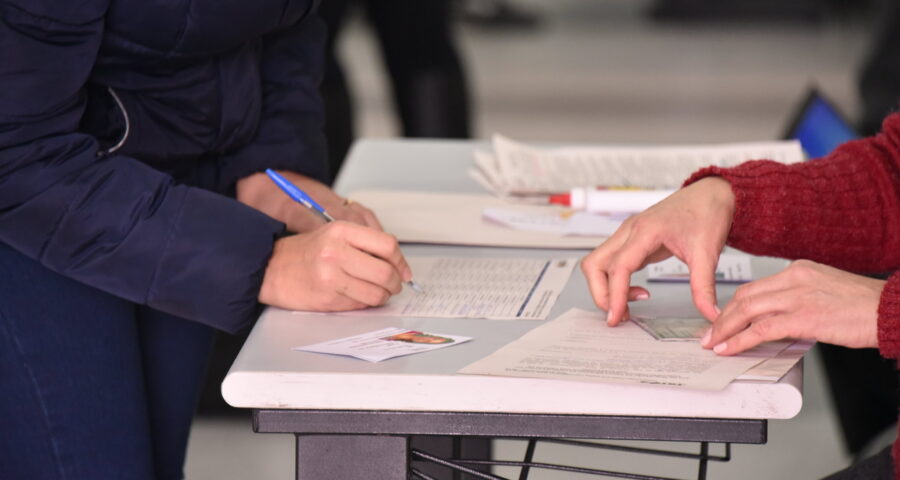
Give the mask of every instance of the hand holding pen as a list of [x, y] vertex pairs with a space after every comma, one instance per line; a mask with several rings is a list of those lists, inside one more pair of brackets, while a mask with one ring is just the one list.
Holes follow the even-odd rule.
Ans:
[[411, 282], [412, 274], [393, 236], [371, 228], [343, 221], [331, 221], [327, 212], [298, 187], [284, 189], [281, 184], [292, 185], [282, 178], [278, 185], [293, 199], [318, 215], [328, 225], [307, 233], [283, 238], [276, 242], [272, 257], [266, 270], [260, 295], [261, 302], [286, 308], [304, 310], [327, 311], [349, 310], [384, 304], [392, 294], [400, 293], [403, 281]]

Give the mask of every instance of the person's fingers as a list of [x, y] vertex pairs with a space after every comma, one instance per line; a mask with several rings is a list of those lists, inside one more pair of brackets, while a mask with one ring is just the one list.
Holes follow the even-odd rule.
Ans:
[[392, 294], [400, 293], [402, 286], [402, 280], [398, 272], [394, 266], [379, 258], [370, 255], [351, 247], [347, 249], [346, 256], [341, 263], [341, 269], [350, 276], [378, 286]]
[[783, 271], [774, 275], [743, 284], [738, 287], [731, 299], [725, 306], [720, 313], [720, 318], [732, 319], [741, 317], [747, 314], [741, 315], [741, 311], [748, 312], [752, 309], [762, 308], [764, 304], [758, 301], [761, 298], [768, 298], [773, 294], [789, 290], [793, 288], [793, 284], [789, 280], [787, 271]]
[[615, 256], [609, 264], [608, 273], [608, 283], [609, 307], [607, 315], [607, 323], [612, 326], [616, 325], [627, 316], [627, 303], [632, 273], [642, 268], [646, 260], [658, 246], [651, 237], [631, 235], [626, 244]]
[[384, 304], [391, 296], [389, 291], [375, 284], [347, 275], [338, 288], [338, 293], [353, 301], [358, 302], [367, 306], [379, 306]]
[[348, 207], [343, 209], [342, 215], [342, 219], [346, 221], [351, 222], [355, 224], [365, 226], [369, 226], [366, 221], [365, 217], [363, 215], [358, 209], [352, 207]]
[[596, 250], [583, 259], [581, 265], [581, 269], [587, 280], [589, 290], [596, 306], [603, 311], [608, 310], [608, 287], [607, 276], [605, 266], [606, 259], [601, 252]]
[[583, 259], [581, 269], [587, 281], [590, 292], [596, 306], [605, 311], [609, 309], [608, 292], [608, 276], [607, 267], [612, 258], [622, 247], [628, 238], [633, 220], [627, 218], [613, 235], [597, 247]]
[[412, 271], [399, 248], [399, 244], [394, 236], [371, 228], [344, 222], [339, 227], [347, 230], [337, 232], [338, 235], [342, 235], [351, 246], [389, 262], [399, 273], [404, 282], [412, 279]]
[[638, 286], [631, 286], [628, 293], [628, 300], [633, 301], [646, 300], [650, 298], [650, 293], [646, 288]]
[[774, 314], [761, 318], [754, 322], [748, 327], [722, 341], [715, 343], [713, 350], [716, 354], [725, 356], [737, 354], [750, 349], [764, 342], [778, 340], [791, 336], [788, 321], [783, 315]]
[[690, 285], [693, 301], [697, 309], [707, 320], [714, 322], [719, 315], [716, 292], [715, 273], [719, 252], [711, 251], [700, 251], [695, 253], [686, 261], [690, 274]]
[[723, 342], [727, 342], [734, 336], [742, 334], [744, 330], [751, 329], [758, 337], [766, 340], [775, 339], [772, 335], [779, 335], [781, 331], [772, 331], [768, 318], [793, 310], [798, 294], [792, 289], [787, 289], [762, 293], [753, 295], [746, 295], [733, 299], [726, 307], [714, 325], [708, 338], [704, 338], [703, 345], [708, 348], [717, 346]]
[[345, 311], [358, 310], [370, 307], [371, 305], [359, 301], [349, 297], [344, 294], [336, 291], [335, 293], [326, 304], [322, 306], [319, 310], [324, 311], [340, 312]]
[[362, 217], [365, 225], [366, 225], [377, 230], [383, 231], [384, 230], [382, 225], [377, 218], [375, 214], [371, 210], [359, 203], [353, 202], [348, 206], [353, 210], [359, 213]]

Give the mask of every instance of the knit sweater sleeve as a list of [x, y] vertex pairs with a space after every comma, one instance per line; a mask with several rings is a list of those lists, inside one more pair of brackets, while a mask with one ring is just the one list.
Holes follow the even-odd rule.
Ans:
[[721, 176], [731, 184], [736, 200], [732, 227], [728, 239], [729, 245], [754, 254], [796, 259], [805, 258], [855, 272], [867, 273], [891, 271], [900, 268], [900, 113], [886, 119], [881, 135], [845, 143], [828, 156], [802, 163], [787, 165], [767, 160], [753, 160], [731, 168], [708, 167], [697, 172], [686, 181], [686, 185], [708, 176]]
[[[708, 167], [697, 172], [686, 181], [685, 186], [707, 176], [721, 176], [730, 183], [736, 200], [732, 227], [727, 241], [730, 245], [750, 253], [795, 259], [805, 258], [855, 272], [886, 272], [900, 269], [900, 113], [886, 118], [881, 134], [874, 137], [845, 143], [828, 156], [800, 164], [786, 165], [764, 160], [751, 161], [732, 168]], [[881, 354], [888, 358], [900, 359], [900, 271], [890, 277], [882, 293], [878, 310], [878, 341]]]
[[882, 293], [878, 310], [878, 344], [881, 355], [887, 358], [900, 359], [900, 272], [896, 272], [890, 277]]

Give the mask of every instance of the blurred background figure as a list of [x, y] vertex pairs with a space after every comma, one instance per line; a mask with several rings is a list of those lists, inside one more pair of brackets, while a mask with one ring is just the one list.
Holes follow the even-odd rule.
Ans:
[[320, 89], [326, 106], [326, 120], [325, 131], [328, 142], [332, 178], [336, 175], [355, 136], [355, 105], [338, 50], [338, 42], [352, 6], [360, 6], [367, 26], [377, 38], [381, 56], [390, 84], [394, 111], [399, 120], [402, 137], [468, 138], [471, 134], [470, 101], [464, 70], [454, 40], [452, 20], [453, 6], [451, 0], [392, 0], [388, 2], [376, 0], [326, 0], [321, 3], [320, 13], [328, 28], [327, 53], [325, 75]]

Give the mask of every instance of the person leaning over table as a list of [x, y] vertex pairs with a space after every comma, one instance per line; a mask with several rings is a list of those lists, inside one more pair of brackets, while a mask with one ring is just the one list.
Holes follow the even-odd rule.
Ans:
[[[320, 101], [316, 95], [325, 33], [313, 12], [313, 0], [260, 0], [256, 2], [99, 0], [0, 0], [0, 386], [0, 479], [181, 479], [187, 438], [214, 328], [233, 332], [251, 324], [259, 312], [259, 303], [304, 310], [346, 310], [384, 303], [412, 275], [393, 237], [381, 232], [375, 215], [357, 204], [349, 205], [317, 180], [327, 177]], [[326, 225], [290, 199], [260, 172], [267, 168], [278, 169], [342, 220]], [[285, 230], [303, 233], [284, 237]]]
[[[877, 136], [845, 143], [828, 156], [798, 164], [786, 165], [766, 160], [749, 161], [733, 168], [708, 167], [693, 174], [679, 191], [645, 211], [626, 220], [618, 231], [586, 257], [581, 265], [596, 305], [607, 312], [607, 323], [613, 327], [628, 317], [627, 301], [648, 298], [648, 290], [630, 284], [631, 274], [649, 264], [675, 255], [691, 268], [691, 291], [696, 308], [713, 324], [700, 343], [721, 355], [733, 355], [766, 341], [788, 338], [804, 338], [853, 348], [878, 347], [882, 356], [892, 359], [900, 358], [900, 273], [894, 273], [885, 281], [852, 273], [885, 273], [900, 269], [900, 113], [889, 116]], [[717, 306], [714, 276], [718, 256], [726, 243], [747, 253], [796, 259], [783, 272], [742, 285], [722, 310]], [[836, 475], [832, 478], [896, 478], [889, 449]], [[893, 459], [900, 455], [900, 440], [893, 445]]]

